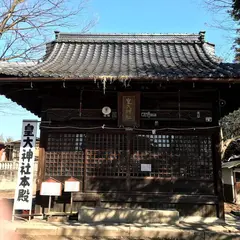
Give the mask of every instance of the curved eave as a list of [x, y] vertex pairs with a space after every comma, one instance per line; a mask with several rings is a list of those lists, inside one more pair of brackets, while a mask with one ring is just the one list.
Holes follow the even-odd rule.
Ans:
[[35, 115], [40, 118], [41, 118], [41, 116], [40, 112], [36, 110], [35, 112], [34, 109], [24, 103], [22, 103], [24, 102], [20, 100], [20, 101], [17, 99], [13, 97], [9, 96], [10, 97], [5, 97], [8, 99], [17, 104], [31, 113]]
[[[41, 117], [41, 109], [39, 105], [40, 103], [37, 94], [21, 94], [24, 92], [19, 90], [7, 91], [0, 88], [0, 94], [4, 95], [6, 98], [19, 105], [36, 116]], [[35, 92], [34, 90], [33, 92]]]

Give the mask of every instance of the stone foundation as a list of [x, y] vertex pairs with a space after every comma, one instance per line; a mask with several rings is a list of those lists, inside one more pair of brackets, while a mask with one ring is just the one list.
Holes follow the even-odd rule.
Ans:
[[174, 224], [179, 221], [179, 212], [175, 210], [159, 210], [137, 209], [123, 209], [103, 208], [97, 207], [95, 208], [81, 208], [78, 212], [78, 221], [85, 223], [95, 223], [99, 222], [118, 223], [163, 223]]

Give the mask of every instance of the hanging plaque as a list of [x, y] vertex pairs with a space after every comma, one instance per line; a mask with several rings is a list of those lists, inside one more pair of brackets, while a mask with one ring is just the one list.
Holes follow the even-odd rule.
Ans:
[[118, 100], [118, 125], [121, 126], [131, 127], [135, 127], [139, 126], [140, 114], [140, 93], [138, 92], [121, 92], [123, 93], [119, 93]]

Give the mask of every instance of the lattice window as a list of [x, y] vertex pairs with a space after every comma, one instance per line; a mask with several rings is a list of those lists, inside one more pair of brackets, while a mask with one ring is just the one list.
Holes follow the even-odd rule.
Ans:
[[[212, 180], [213, 175], [212, 158], [212, 141], [211, 136], [178, 135], [150, 134], [134, 134], [130, 135], [117, 133], [89, 133], [85, 134], [75, 133], [68, 134], [60, 133], [49, 134], [47, 143], [46, 156], [46, 174], [49, 176], [83, 176], [84, 170], [84, 160], [86, 157], [86, 164], [85, 168], [87, 176], [106, 177], [125, 177], [129, 174], [132, 177], [148, 177], [198, 179]], [[141, 164], [149, 164], [151, 167], [151, 171], [141, 171]], [[84, 149], [87, 149], [86, 156]]]
[[83, 147], [84, 134], [68, 133], [53, 133], [55, 134], [50, 134], [48, 135], [47, 150], [50, 151], [81, 151]]
[[[133, 139], [133, 153], [131, 157], [130, 164], [130, 175], [134, 177], [146, 176], [157, 177], [171, 177], [171, 165], [170, 152], [171, 136], [167, 135], [136, 135]], [[141, 164], [147, 164], [151, 165], [151, 172], [147, 172], [141, 171]]]
[[172, 150], [173, 156], [172, 161], [173, 171], [172, 176], [175, 177], [193, 178], [212, 179], [212, 150], [211, 137], [205, 136], [183, 136], [175, 135], [172, 141]]
[[45, 172], [47, 176], [83, 176], [84, 168], [84, 142], [85, 134], [65, 134], [56, 133], [52, 134], [49, 134], [48, 137], [46, 152], [46, 168]]
[[126, 176], [127, 170], [127, 158], [126, 154], [127, 144], [126, 136], [123, 134], [110, 134], [106, 133], [102, 134], [88, 134], [86, 140], [88, 152], [87, 150], [87, 176], [117, 176], [119, 177]]
[[[149, 177], [178, 178], [199, 179], [199, 178], [212, 180], [212, 152], [211, 137], [205, 136], [193, 136], [171, 135], [136, 135], [133, 140], [133, 154], [131, 155], [130, 166], [130, 174], [132, 177], [136, 177], [151, 176]], [[141, 164], [149, 164], [151, 167], [151, 171], [141, 171]]]

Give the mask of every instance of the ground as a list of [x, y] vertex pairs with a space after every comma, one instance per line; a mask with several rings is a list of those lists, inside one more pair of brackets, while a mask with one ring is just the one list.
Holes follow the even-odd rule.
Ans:
[[[12, 232], [16, 238], [10, 236], [8, 231], [8, 237], [2, 239], [7, 240], [78, 240], [106, 240], [105, 234], [109, 237], [109, 232], [114, 235], [109, 239], [130, 240], [137, 240], [141, 239], [148, 240], [153, 239], [157, 240], [162, 239], [195, 239], [207, 240], [230, 239], [240, 239], [240, 234], [239, 230], [240, 222], [240, 218], [232, 216], [231, 211], [240, 211], [240, 205], [225, 203], [226, 223], [211, 223], [203, 222], [195, 223], [181, 220], [180, 222], [172, 225], [145, 225], [141, 226], [138, 224], [127, 226], [129, 225], [118, 225], [114, 224], [109, 226], [104, 224], [96, 225], [91, 225], [75, 223], [53, 223], [35, 219], [29, 222], [22, 221], [6, 222], [10, 230], [12, 225], [17, 229]], [[13, 200], [14, 196], [14, 191], [0, 191], [0, 204], [6, 202], [2, 199], [9, 199]], [[82, 237], [77, 236], [79, 233], [83, 233], [85, 231], [86, 236]], [[9, 215], [4, 218], [10, 221], [11, 217], [11, 212]], [[90, 238], [88, 231], [93, 235]], [[138, 238], [134, 237], [137, 233]], [[143, 237], [139, 237], [140, 234]], [[1, 235], [0, 238], [2, 240]]]
[[229, 203], [225, 203], [224, 205], [225, 209], [225, 213], [230, 213], [232, 211], [239, 211], [240, 213], [240, 205], [238, 204]]

